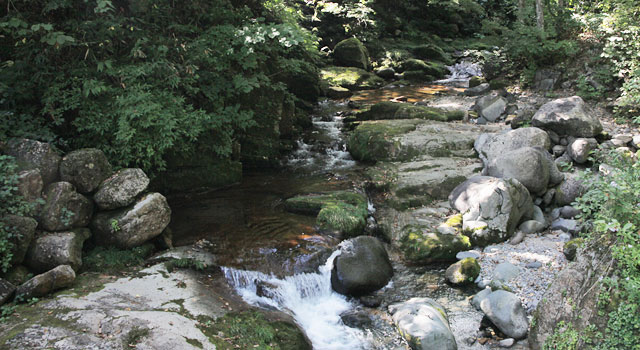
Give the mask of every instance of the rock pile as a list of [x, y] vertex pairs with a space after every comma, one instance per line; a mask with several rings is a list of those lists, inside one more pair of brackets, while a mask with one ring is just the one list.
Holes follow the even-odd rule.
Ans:
[[39, 274], [16, 287], [1, 278], [3, 302], [14, 294], [23, 298], [38, 297], [72, 284], [76, 273], [82, 267], [82, 251], [85, 241], [92, 240], [95, 244], [130, 248], [140, 245], [161, 234], [170, 222], [171, 214], [166, 198], [158, 193], [145, 193], [150, 180], [141, 169], [123, 169], [115, 173], [103, 152], [97, 149], [78, 149], [61, 157], [50, 144], [28, 139], [10, 139], [3, 152], [15, 158], [20, 167], [18, 193], [37, 208], [32, 218], [9, 215], [0, 219], [12, 230], [14, 243], [12, 262], [13, 270], [24, 269], [23, 264], [27, 266], [31, 272]]

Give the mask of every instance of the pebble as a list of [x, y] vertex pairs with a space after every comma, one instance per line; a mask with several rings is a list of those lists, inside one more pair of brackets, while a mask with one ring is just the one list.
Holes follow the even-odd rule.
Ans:
[[518, 244], [524, 240], [525, 236], [525, 232], [523, 232], [522, 230], [518, 230], [515, 235], [509, 240], [509, 244], [514, 245]]
[[538, 261], [534, 261], [536, 262], [532, 262], [525, 265], [526, 268], [534, 269], [538, 269], [538, 268], [542, 267], [542, 263]]
[[506, 338], [508, 339], [504, 339], [500, 341], [499, 340], [498, 346], [508, 348], [514, 345], [515, 341], [513, 338]]

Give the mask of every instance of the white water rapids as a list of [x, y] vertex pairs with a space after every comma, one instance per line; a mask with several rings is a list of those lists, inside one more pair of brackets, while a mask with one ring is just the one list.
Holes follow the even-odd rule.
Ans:
[[290, 314], [304, 331], [310, 340], [315, 350], [340, 350], [349, 349], [353, 350], [366, 349], [369, 342], [366, 335], [360, 330], [349, 327], [343, 324], [340, 314], [354, 307], [345, 297], [332, 290], [330, 278], [334, 259], [341, 253], [339, 248], [332, 254], [324, 265], [319, 267], [319, 273], [305, 273], [286, 277], [281, 279], [261, 272], [240, 270], [226, 267], [222, 268], [227, 280], [245, 301], [256, 306], [269, 306]]

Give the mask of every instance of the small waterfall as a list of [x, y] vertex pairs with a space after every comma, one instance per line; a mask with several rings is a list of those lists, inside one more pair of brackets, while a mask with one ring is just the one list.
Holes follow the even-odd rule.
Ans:
[[354, 307], [344, 296], [334, 292], [331, 287], [330, 277], [334, 259], [342, 250], [338, 249], [330, 256], [325, 264], [319, 267], [319, 273], [303, 273], [281, 279], [274, 276], [254, 271], [240, 270], [226, 267], [222, 268], [227, 280], [245, 301], [252, 305], [275, 308], [291, 315], [306, 333], [316, 350], [368, 349], [366, 337], [362, 331], [343, 325], [340, 315], [344, 312]]
[[445, 67], [450, 71], [450, 75], [446, 78], [441, 80], [436, 81], [436, 83], [447, 84], [456, 84], [460, 83], [464, 84], [468, 84], [468, 80], [473, 76], [482, 76], [482, 70], [479, 64], [468, 61], [463, 61], [450, 66]]

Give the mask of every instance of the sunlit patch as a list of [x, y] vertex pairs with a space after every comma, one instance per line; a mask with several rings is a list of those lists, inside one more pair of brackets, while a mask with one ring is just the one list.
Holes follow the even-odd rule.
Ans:
[[447, 93], [454, 94], [465, 90], [460, 88], [454, 88], [443, 85], [426, 85], [422, 86], [412, 86], [398, 87], [391, 89], [366, 90], [358, 92], [350, 98], [352, 101], [359, 102], [363, 104], [374, 104], [380, 102], [392, 100], [396, 100], [401, 97], [405, 97], [408, 103], [416, 103], [431, 98], [436, 94]]

